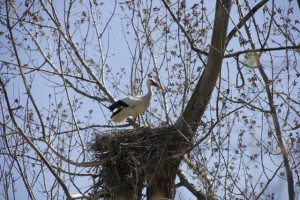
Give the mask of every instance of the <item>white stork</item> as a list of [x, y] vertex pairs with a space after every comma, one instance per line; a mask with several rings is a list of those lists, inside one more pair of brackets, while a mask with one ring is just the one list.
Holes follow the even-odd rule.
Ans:
[[[127, 117], [132, 116], [134, 119], [134, 123], [137, 116], [142, 113], [149, 107], [152, 96], [152, 91], [151, 86], [154, 86], [160, 89], [161, 87], [154, 79], [150, 78], [147, 81], [148, 93], [144, 95], [140, 96], [127, 96], [117, 101], [108, 107], [113, 113], [111, 117], [112, 121], [117, 122], [121, 122], [126, 121]], [[115, 111], [113, 110], [118, 109]]]

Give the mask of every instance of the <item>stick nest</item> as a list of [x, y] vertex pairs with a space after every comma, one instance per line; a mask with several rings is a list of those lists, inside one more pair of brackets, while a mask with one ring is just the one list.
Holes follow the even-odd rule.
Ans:
[[91, 150], [93, 151], [94, 159], [97, 161], [105, 161], [103, 165], [96, 167], [97, 174], [98, 174], [95, 187], [95, 192], [99, 192], [106, 193], [110, 195], [114, 194], [118, 194], [130, 191], [136, 191], [140, 190], [142, 185], [150, 179], [153, 175], [159, 171], [168, 174], [168, 169], [172, 170], [175, 163], [180, 162], [180, 158], [191, 144], [183, 135], [184, 132], [173, 126], [168, 127], [152, 128], [144, 128], [129, 130], [115, 130], [104, 133], [95, 133], [95, 139], [91, 144]]

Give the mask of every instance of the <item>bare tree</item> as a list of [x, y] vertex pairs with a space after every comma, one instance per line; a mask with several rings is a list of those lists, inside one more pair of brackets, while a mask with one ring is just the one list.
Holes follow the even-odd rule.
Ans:
[[[299, 58], [299, 20], [296, 0], [289, 1], [263, 0], [258, 2], [250, 0], [236, 1], [227, 0], [205, 1], [96, 1], [54, 1], [35, 0], [22, 2], [14, 1], [1, 1], [0, 21], [1, 87], [1, 123], [0, 174], [0, 195], [5, 199], [15, 199], [21, 196], [31, 199], [110, 199], [155, 199], [180, 197], [180, 187], [185, 187], [196, 199], [254, 199], [299, 198], [299, 186], [300, 102], [299, 79], [300, 75]], [[124, 95], [142, 93], [145, 80], [149, 74], [156, 78], [165, 87], [162, 92], [157, 91], [148, 111], [139, 117], [140, 129], [133, 129], [131, 123], [117, 124], [111, 122], [109, 110], [105, 108], [116, 99]], [[113, 178], [116, 182], [106, 183]], [[109, 177], [106, 172], [114, 172]]]

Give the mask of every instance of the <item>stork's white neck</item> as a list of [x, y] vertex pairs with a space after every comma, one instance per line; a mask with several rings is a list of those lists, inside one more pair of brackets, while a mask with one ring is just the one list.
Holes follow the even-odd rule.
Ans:
[[152, 88], [151, 84], [147, 84], [148, 91], [146, 95], [145, 96], [149, 97], [149, 100], [151, 98], [152, 94]]

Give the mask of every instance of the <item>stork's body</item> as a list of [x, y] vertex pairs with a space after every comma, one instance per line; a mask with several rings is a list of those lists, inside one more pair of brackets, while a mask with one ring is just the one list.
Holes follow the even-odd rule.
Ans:
[[[160, 88], [159, 84], [158, 84], [151, 78], [147, 80], [147, 84], [148, 90], [147, 94], [140, 96], [127, 96], [117, 101], [110, 106], [108, 107], [113, 113], [111, 117], [112, 121], [117, 122], [122, 122], [126, 120], [128, 116], [133, 116], [134, 120], [140, 114], [144, 112], [149, 107], [152, 96], [152, 91], [151, 87], [152, 85], [156, 87]], [[113, 110], [118, 109], [115, 111]]]

